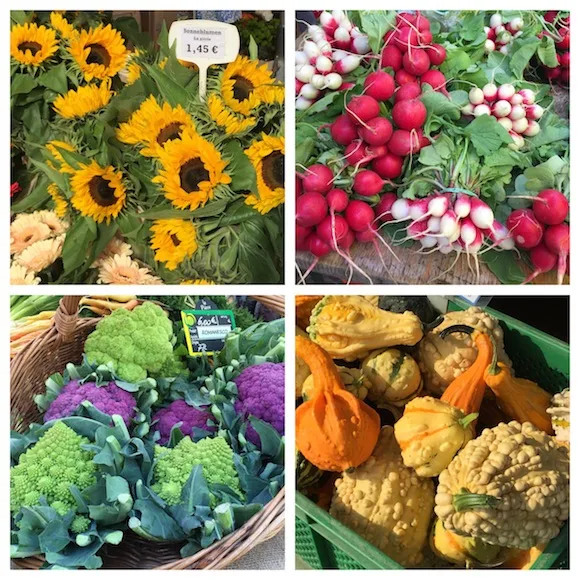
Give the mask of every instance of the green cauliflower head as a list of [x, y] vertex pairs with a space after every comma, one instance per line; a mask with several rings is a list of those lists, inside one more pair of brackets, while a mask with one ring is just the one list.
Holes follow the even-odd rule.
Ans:
[[77, 505], [70, 491], [70, 487], [75, 485], [80, 491], [96, 482], [95, 473], [96, 467], [93, 461], [93, 453], [82, 449], [81, 445], [89, 443], [88, 439], [79, 435], [62, 422], [57, 422], [41, 436], [37, 443], [20, 456], [18, 464], [10, 469], [10, 510], [16, 513], [21, 507], [39, 505], [40, 498], [44, 497], [49, 505], [62, 515], [66, 514], [70, 509], [75, 509]]
[[89, 363], [109, 365], [120, 379], [133, 383], [143, 380], [150, 374], [158, 374], [173, 354], [172, 342], [173, 334], [172, 324], [162, 308], [150, 302], [146, 302], [131, 311], [119, 309], [101, 320], [85, 342], [85, 354]]
[[182, 490], [188, 479], [194, 466], [201, 465], [203, 469], [203, 474], [208, 484], [224, 484], [241, 497], [243, 495], [240, 489], [238, 477], [233, 460], [233, 451], [223, 437], [205, 438], [195, 443], [188, 437], [184, 437], [173, 449], [157, 445], [155, 451], [156, 463], [154, 469], [154, 482], [152, 489], [169, 505], [175, 505], [180, 503]]

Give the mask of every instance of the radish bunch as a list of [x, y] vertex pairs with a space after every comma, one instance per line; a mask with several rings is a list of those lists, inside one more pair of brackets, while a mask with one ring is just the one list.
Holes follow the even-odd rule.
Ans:
[[301, 110], [306, 110], [327, 91], [342, 90], [353, 86], [349, 83], [345, 83], [343, 77], [354, 71], [361, 63], [364, 55], [370, 52], [368, 37], [352, 24], [344, 11], [336, 10], [331, 13], [326, 11], [321, 12], [319, 16], [320, 25], [310, 25], [301, 50], [295, 52], [295, 79], [296, 109]]
[[487, 54], [497, 51], [507, 55], [510, 51], [510, 47], [514, 39], [517, 38], [523, 34], [524, 20], [520, 17], [516, 17], [509, 21], [504, 23], [501, 13], [495, 13], [490, 18], [489, 26], [484, 27], [487, 37], [484, 47]]
[[514, 240], [516, 246], [529, 251], [530, 258], [535, 270], [524, 282], [529, 282], [542, 273], [557, 270], [559, 284], [561, 284], [568, 265], [570, 242], [569, 226], [565, 221], [569, 211], [569, 204], [567, 198], [558, 190], [548, 189], [540, 192], [535, 198], [531, 209], [522, 209], [514, 210], [508, 217], [506, 224]]
[[482, 115], [492, 115], [509, 133], [513, 140], [509, 147], [516, 150], [521, 149], [525, 143], [523, 138], [537, 136], [541, 129], [538, 120], [542, 117], [544, 110], [541, 106], [535, 103], [535, 93], [529, 89], [516, 90], [512, 84], [507, 83], [498, 87], [492, 83], [488, 83], [483, 88], [473, 87], [469, 93], [469, 102], [462, 110], [463, 115], [478, 117]]
[[556, 47], [559, 66], [553, 68], [544, 66], [544, 72], [548, 80], [557, 82], [565, 86], [569, 85], [570, 75], [570, 15], [563, 16], [557, 11], [547, 11], [544, 16], [544, 20], [552, 25], [556, 29], [554, 33], [543, 31], [539, 37], [546, 35], [554, 39]]
[[425, 83], [430, 85], [436, 90], [445, 92], [446, 82], [444, 75], [435, 68], [442, 64], [446, 58], [446, 49], [441, 45], [432, 43], [433, 37], [430, 28], [430, 21], [420, 13], [403, 12], [396, 15], [396, 27], [385, 34], [384, 39], [385, 43], [381, 52], [381, 68], [391, 67], [394, 72], [395, 80], [399, 86], [410, 84], [419, 85]]

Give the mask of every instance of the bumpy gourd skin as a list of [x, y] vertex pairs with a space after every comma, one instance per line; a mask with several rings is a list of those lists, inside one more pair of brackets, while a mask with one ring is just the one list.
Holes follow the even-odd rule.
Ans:
[[471, 307], [464, 311], [450, 312], [444, 315], [444, 319], [441, 324], [426, 334], [416, 350], [416, 358], [421, 371], [425, 387], [429, 391], [434, 394], [439, 395], [443, 393], [447, 386], [473, 364], [477, 357], [477, 350], [474, 343], [473, 335], [458, 333], [443, 338], [439, 337], [440, 332], [449, 327], [459, 324], [464, 324], [482, 332], [487, 332], [494, 340], [497, 350], [499, 360], [511, 368], [511, 362], [504, 350], [503, 331], [497, 319], [488, 314], [478, 307]]
[[366, 358], [362, 365], [362, 371], [370, 382], [369, 399], [379, 405], [384, 403], [404, 406], [405, 402], [417, 395], [420, 390], [422, 381], [418, 365], [411, 356], [397, 349], [388, 349], [384, 351], [375, 351]]
[[[360, 369], [355, 369], [341, 366], [337, 366], [340, 377], [346, 390], [356, 396], [358, 399], [363, 400], [367, 397], [370, 386], [370, 382]], [[306, 379], [303, 383], [301, 396], [304, 400], [308, 400], [313, 396], [315, 387], [314, 384], [314, 377], [309, 373]]]
[[378, 443], [371, 457], [363, 464], [350, 472], [345, 472], [336, 482], [336, 487], [329, 513], [404, 567], [419, 565], [422, 559], [422, 551], [428, 536], [433, 506], [434, 489], [432, 480], [420, 478], [410, 469], [405, 467], [392, 428], [387, 426], [382, 428]]
[[416, 345], [423, 336], [422, 324], [419, 318], [411, 312], [396, 314], [379, 309], [361, 296], [327, 296], [316, 305], [312, 313], [308, 330], [310, 337], [333, 357], [349, 361], [365, 358], [371, 351], [399, 345]]
[[93, 462], [94, 453], [83, 450], [80, 446], [90, 443], [88, 439], [79, 435], [73, 430], [61, 422], [57, 422], [42, 435], [36, 444], [20, 456], [18, 464], [10, 469], [10, 509], [14, 513], [24, 506], [39, 506], [40, 497], [44, 497], [49, 505], [62, 515], [66, 514], [70, 509], [76, 509], [77, 505], [69, 489], [73, 485], [82, 490], [96, 482], [95, 472], [97, 468]]
[[[563, 523], [569, 516], [569, 449], [557, 445], [553, 438], [529, 423], [522, 424], [513, 421], [508, 424], [502, 423], [491, 429], [485, 429], [479, 437], [467, 443], [466, 447], [458, 453], [447, 469], [440, 474], [437, 492], [435, 512], [446, 528], [458, 534], [477, 537], [490, 544], [512, 548], [527, 549], [557, 536]], [[486, 498], [481, 496], [488, 496], [487, 507], [480, 507]], [[461, 495], [464, 493], [481, 494], [477, 497]], [[477, 500], [478, 504], [464, 503], [471, 499]]]
[[450, 463], [456, 454], [472, 437], [472, 427], [461, 422], [466, 418], [462, 411], [442, 401], [429, 397], [421, 397], [413, 400], [407, 404], [402, 418], [398, 420], [394, 427], [395, 436], [402, 450], [402, 457], [405, 465], [414, 469], [420, 477], [434, 477], [440, 474]]
[[154, 482], [152, 489], [169, 505], [175, 505], [180, 503], [182, 490], [188, 479], [195, 465], [202, 465], [204, 477], [209, 484], [216, 483], [225, 485], [241, 496], [239, 481], [233, 461], [233, 452], [223, 437], [206, 438], [194, 443], [190, 437], [185, 437], [172, 449], [160, 446], [155, 446], [155, 456], [157, 460], [154, 469]]

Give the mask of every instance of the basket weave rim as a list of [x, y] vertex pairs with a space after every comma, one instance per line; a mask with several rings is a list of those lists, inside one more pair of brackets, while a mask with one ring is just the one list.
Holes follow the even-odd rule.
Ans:
[[[250, 551], [259, 544], [277, 535], [284, 528], [285, 488], [282, 488], [278, 494], [240, 528], [192, 556], [178, 559], [155, 567], [152, 569], [221, 569], [229, 565]], [[101, 318], [80, 318], [77, 311], [80, 296], [66, 296], [61, 299], [55, 315], [55, 324], [14, 357], [10, 366], [11, 385], [16, 382], [16, 377], [25, 372], [29, 364], [36, 360], [36, 353], [71, 342], [79, 329], [87, 329], [96, 325]], [[283, 295], [250, 296], [265, 306], [284, 316], [285, 299]], [[37, 569], [45, 563], [44, 557], [36, 555], [25, 558], [10, 558], [15, 566], [21, 569]], [[13, 393], [11, 388], [11, 412], [18, 393]], [[17, 428], [11, 416], [11, 428]], [[174, 545], [183, 545], [182, 541]]]

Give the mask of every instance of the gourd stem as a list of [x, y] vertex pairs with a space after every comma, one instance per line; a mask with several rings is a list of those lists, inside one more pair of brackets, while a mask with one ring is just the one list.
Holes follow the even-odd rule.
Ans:
[[495, 508], [501, 503], [500, 499], [490, 495], [482, 494], [476, 494], [469, 492], [467, 488], [462, 488], [461, 492], [454, 495], [452, 500], [454, 509], [458, 512], [469, 511], [480, 508]]
[[458, 421], [461, 426], [465, 429], [474, 421], [478, 418], [479, 414], [480, 413], [474, 412], [476, 413], [471, 413], [467, 415]]
[[460, 325], [454, 325], [447, 328], [440, 332], [439, 336], [444, 339], [450, 334], [455, 333], [459, 333], [459, 332], [471, 335], [476, 329], [467, 325], [463, 325], [459, 324]]
[[425, 333], [432, 330], [438, 326], [444, 321], [444, 316], [440, 315], [433, 321], [429, 323], [423, 323], [423, 329]]
[[487, 370], [487, 374], [492, 375], [498, 375], [501, 369], [498, 365], [497, 347], [494, 340], [492, 340], [493, 353], [491, 362]]

